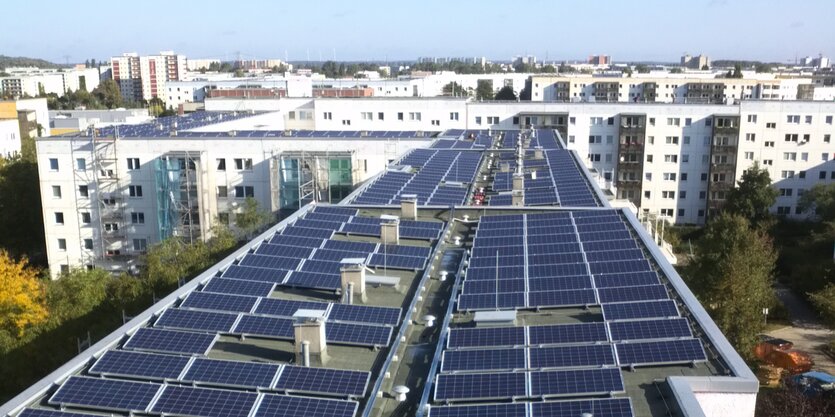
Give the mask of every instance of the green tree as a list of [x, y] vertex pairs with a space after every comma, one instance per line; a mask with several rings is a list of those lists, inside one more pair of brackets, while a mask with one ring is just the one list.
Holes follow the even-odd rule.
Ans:
[[635, 71], [639, 73], [649, 73], [650, 71], [649, 67], [645, 64], [639, 64], [635, 65]]
[[530, 101], [531, 99], [531, 89], [527, 82], [526, 85], [522, 90], [520, 90], [519, 96], [519, 100], [524, 101]]
[[541, 69], [541, 73], [555, 73], [557, 72], [557, 68], [553, 65], [551, 64], [547, 64], [549, 65], [544, 65]]
[[123, 106], [123, 102], [119, 85], [112, 79], [102, 81], [92, 92], [92, 95], [97, 99], [100, 104], [109, 109], [117, 108]]
[[740, 79], [743, 78], [742, 70], [741, 68], [741, 64], [738, 63], [734, 65], [733, 74], [732, 72], [731, 78], [736, 78]]
[[810, 300], [827, 324], [832, 327], [835, 327], [835, 284], [830, 283], [822, 290], [808, 294]]
[[813, 212], [820, 220], [827, 221], [835, 221], [835, 184], [824, 184], [818, 183], [802, 195], [798, 202], [798, 206], [805, 212]]
[[703, 65], [701, 68], [701, 70], [709, 70], [709, 66], [707, 65]]
[[32, 209], [41, 207], [41, 202], [38, 169], [35, 160], [34, 140], [26, 135], [22, 138], [22, 154], [4, 161], [0, 169], [0, 248], [5, 248], [14, 257], [26, 256], [36, 264], [42, 264], [45, 260], [45, 251], [43, 217], [40, 209]]
[[492, 100], [494, 97], [494, 92], [492, 84], [492, 80], [477, 80], [477, 87], [475, 93], [477, 100]]
[[442, 90], [443, 95], [447, 96], [460, 97], [465, 97], [469, 95], [469, 93], [466, 88], [465, 88], [456, 82], [452, 81], [444, 86]]
[[110, 273], [101, 269], [86, 270], [82, 269], [73, 269], [56, 280], [50, 281], [47, 287], [47, 300], [50, 312], [50, 320], [56, 325], [66, 321], [81, 317], [91, 312], [104, 302], [107, 297], [107, 286], [112, 277]]
[[242, 206], [239, 211], [235, 214], [235, 226], [241, 230], [247, 239], [251, 238], [252, 234], [268, 223], [270, 220], [270, 214], [260, 209], [258, 201], [251, 197], [247, 197], [244, 201]]
[[775, 268], [776, 255], [769, 237], [764, 231], [750, 227], [749, 222], [742, 216], [723, 213], [709, 223], [697, 245], [696, 257], [686, 270], [687, 283], [728, 339], [743, 357], [751, 360], [752, 350], [763, 327], [762, 308], [773, 306], [776, 299], [772, 288], [773, 272]]
[[669, 70], [669, 73], [674, 74], [678, 74], [683, 73], [683, 69], [679, 67], [674, 67]]
[[517, 97], [512, 87], [508, 86], [504, 86], [497, 92], [495, 96], [495, 100], [516, 101]]
[[752, 167], [745, 171], [737, 185], [728, 192], [726, 203], [724, 208], [727, 212], [745, 217], [753, 226], [759, 226], [771, 219], [770, 209], [776, 201], [778, 193], [776, 189], [771, 186], [771, 180], [768, 170], [755, 163]]
[[150, 247], [145, 257], [145, 269], [142, 277], [149, 289], [156, 294], [164, 294], [176, 287], [180, 280], [190, 276], [209, 266], [211, 262], [208, 249], [202, 241], [188, 244], [178, 237], [171, 237]]

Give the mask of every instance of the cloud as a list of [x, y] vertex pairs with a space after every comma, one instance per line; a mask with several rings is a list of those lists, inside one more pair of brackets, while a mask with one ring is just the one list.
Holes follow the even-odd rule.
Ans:
[[796, 29], [804, 26], [804, 22], [800, 21], [795, 21], [790, 24], [790, 28]]

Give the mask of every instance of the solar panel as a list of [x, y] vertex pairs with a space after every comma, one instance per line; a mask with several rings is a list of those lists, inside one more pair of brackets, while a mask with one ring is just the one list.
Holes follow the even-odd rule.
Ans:
[[[276, 243], [262, 243], [255, 251], [256, 254], [278, 256], [288, 258], [294, 258], [303, 259], [309, 257], [313, 250], [320, 247], [324, 239], [317, 239], [313, 240], [308, 243], [300, 242], [296, 242], [299, 238], [278, 235], [271, 240]], [[277, 244], [279, 241], [282, 244]]]
[[326, 240], [324, 244], [324, 248], [328, 249], [341, 250], [353, 251], [358, 252], [373, 252], [377, 249], [377, 244], [368, 242], [354, 242], [350, 241], [330, 240]]
[[275, 285], [274, 283], [262, 282], [234, 279], [230, 279], [214, 277], [203, 287], [202, 291], [207, 292], [244, 295], [266, 297], [272, 293]]
[[272, 417], [276, 416], [289, 417], [352, 417], [356, 412], [358, 406], [357, 402], [285, 396], [279, 395], [264, 395], [255, 412], [253, 417]]
[[255, 404], [259, 394], [249, 392], [176, 386], [168, 385], [164, 390], [152, 407], [151, 411], [158, 413], [183, 415], [188, 416], [223, 417], [247, 417]]
[[615, 345], [619, 362], [621, 366], [656, 365], [699, 362], [706, 361], [706, 356], [701, 342], [697, 339], [685, 339], [681, 340], [625, 343], [620, 343]]
[[335, 290], [341, 288], [341, 277], [337, 274], [316, 272], [304, 271], [293, 271], [289, 276], [283, 285], [295, 287], [318, 289]]
[[537, 326], [529, 326], [528, 331], [530, 339], [530, 345], [567, 344], [578, 343], [586, 343], [603, 342], [608, 341], [605, 324], [603, 323], [578, 323], [574, 324], [568, 324]]
[[528, 290], [531, 292], [568, 290], [592, 288], [591, 278], [586, 275], [584, 276], [566, 276], [542, 278], [533, 278], [528, 280]]
[[188, 294], [185, 300], [181, 303], [180, 307], [185, 308], [234, 312], [251, 312], [255, 305], [258, 301], [258, 297], [214, 293], [208, 292], [197, 292], [195, 291]]
[[575, 306], [579, 306], [597, 304], [594, 289], [581, 289], [579, 290], [547, 291], [533, 292], [528, 293], [528, 307], [552, 307]]
[[111, 350], [105, 352], [94, 364], [88, 373], [99, 375], [130, 376], [141, 377], [151, 379], [177, 379], [190, 360], [187, 356], [174, 356], [118, 350]]
[[351, 208], [334, 206], [325, 206], [319, 205], [314, 208], [313, 212], [318, 213], [353, 216], [357, 214], [359, 210]]
[[476, 405], [438, 406], [432, 406], [429, 410], [428, 417], [526, 417], [526, 405], [522, 403], [517, 403], [513, 404], [498, 404]]
[[399, 308], [338, 304], [333, 304], [328, 317], [329, 320], [333, 320], [349, 322], [382, 324], [396, 326], [399, 322], [401, 311]]
[[144, 411], [149, 405], [160, 389], [161, 385], [142, 382], [123, 381], [75, 376], [71, 376], [68, 380], [63, 383], [47, 402], [54, 405], [68, 406], [72, 405], [107, 410], [130, 411]]
[[287, 275], [287, 270], [279, 270], [245, 266], [239, 265], [231, 265], [220, 275], [225, 278], [232, 278], [244, 280], [259, 281], [263, 282], [280, 283], [284, 280]]
[[279, 365], [263, 363], [236, 361], [197, 358], [189, 367], [182, 380], [236, 387], [270, 388], [279, 369]]
[[329, 303], [307, 301], [293, 300], [286, 300], [270, 298], [266, 298], [261, 300], [254, 313], [283, 317], [291, 317], [300, 309], [306, 309], [323, 310], [328, 309]]
[[636, 301], [657, 300], [663, 300], [669, 298], [668, 294], [664, 285], [649, 285], [645, 286], [623, 287], [599, 288], [598, 293], [600, 303], [612, 303]]
[[484, 294], [460, 294], [457, 307], [459, 311], [465, 311], [488, 310], [521, 308], [526, 306], [525, 295], [524, 291], [514, 293]]
[[526, 368], [525, 361], [525, 349], [475, 349], [473, 350], [452, 350], [443, 352], [442, 367], [442, 372], [477, 371], [509, 371]]
[[586, 345], [529, 348], [530, 360], [530, 368], [570, 368], [610, 366], [616, 365], [612, 346], [607, 344], [599, 345]]
[[289, 392], [309, 393], [318, 394], [360, 397], [364, 396], [370, 377], [370, 373], [366, 372], [349, 370], [318, 368], [285, 365], [274, 387], [274, 389]]
[[435, 401], [508, 399], [526, 396], [526, 373], [521, 373], [461, 374], [438, 374], [435, 388]]
[[278, 338], [283, 339], [292, 339], [294, 336], [293, 324], [292, 320], [269, 317], [259, 316], [244, 315], [235, 327], [234, 333], [257, 336]]
[[674, 319], [661, 319], [630, 321], [621, 321], [609, 323], [609, 327], [612, 341], [631, 340], [666, 339], [673, 338], [692, 337], [692, 333], [689, 326], [688, 320], [684, 318], [676, 318]]
[[606, 368], [604, 369], [564, 370], [531, 372], [531, 395], [537, 397], [575, 396], [582, 395], [600, 395], [613, 393], [624, 392], [624, 384], [619, 368]]
[[328, 342], [367, 346], [388, 346], [392, 331], [392, 328], [387, 326], [375, 326], [354, 324], [342, 323], [327, 323], [325, 328], [326, 334], [326, 339]]
[[603, 304], [601, 306], [604, 319], [608, 321], [615, 320], [644, 319], [663, 317], [677, 317], [679, 313], [674, 301], [670, 300], [663, 300], [659, 301], [652, 301], [625, 303]]
[[[491, 328], [457, 328], [451, 329], [447, 341], [448, 348], [494, 347], [515, 346], [525, 346], [525, 327], [493, 327]], [[604, 335], [605, 337], [605, 328], [603, 328]]]
[[385, 267], [394, 269], [415, 270], [419, 270], [425, 268], [426, 259], [412, 256], [391, 255], [387, 254], [378, 253], [372, 255], [367, 265], [372, 266]]
[[74, 413], [59, 411], [44, 409], [24, 409], [17, 417], [102, 417], [90, 414]]
[[239, 263], [240, 265], [282, 270], [292, 270], [296, 269], [301, 261], [300, 258], [257, 254], [247, 254]]
[[161, 327], [190, 330], [198, 330], [214, 332], [229, 332], [237, 319], [237, 314], [169, 308], [165, 310], [161, 316], [154, 322], [154, 327]]
[[633, 417], [631, 398], [606, 398], [604, 399], [574, 400], [568, 401], [538, 402], [531, 404], [532, 410], [531, 417], [570, 417], [581, 416], [587, 413], [595, 417]]
[[194, 355], [206, 355], [213, 345], [218, 335], [213, 334], [197, 333], [151, 328], [141, 328], [122, 346], [126, 349], [163, 352], [193, 354]]
[[629, 272], [625, 273], [601, 275], [595, 276], [595, 285], [597, 288], [618, 287], [653, 285], [659, 284], [660, 282], [656, 273], [649, 271], [644, 271], [642, 272]]
[[287, 226], [281, 233], [285, 236], [296, 236], [300, 237], [313, 238], [328, 239], [333, 236], [334, 231], [330, 229], [317, 229], [305, 227], [291, 226]]

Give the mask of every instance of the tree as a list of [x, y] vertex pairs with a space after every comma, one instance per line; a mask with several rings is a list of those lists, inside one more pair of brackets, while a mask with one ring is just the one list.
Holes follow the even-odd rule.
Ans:
[[683, 69], [679, 67], [673, 67], [675, 68], [671, 68], [669, 71], [670, 74], [678, 74], [683, 73]]
[[709, 66], [707, 65], [703, 65], [701, 68], [701, 70], [709, 70]]
[[798, 202], [798, 207], [805, 212], [813, 212], [821, 221], [835, 221], [835, 184], [822, 184], [820, 183], [815, 185], [801, 196]]
[[649, 73], [650, 71], [649, 67], [645, 64], [637, 64], [635, 67], [635, 71], [639, 73]]
[[210, 254], [206, 245], [201, 240], [188, 245], [179, 237], [171, 237], [150, 247], [145, 256], [145, 269], [142, 277], [149, 289], [155, 293], [166, 293], [177, 286], [181, 279], [187, 278], [209, 266], [211, 262]]
[[442, 90], [443, 95], [447, 96], [460, 97], [465, 97], [469, 95], [469, 93], [466, 88], [465, 88], [456, 82], [452, 81], [444, 86]]
[[830, 417], [835, 415], [835, 399], [830, 395], [808, 395], [803, 392], [803, 387], [794, 382], [790, 377], [786, 377], [779, 388], [768, 390], [761, 390], [756, 402], [756, 417], [780, 417], [793, 416], [816, 417]]
[[557, 68], [553, 65], [551, 64], [547, 64], [549, 65], [545, 65], [541, 68], [541, 72], [544, 73], [555, 73], [557, 72]]
[[734, 78], [739, 79], [743, 78], [743, 76], [741, 68], [741, 64], [737, 63], [735, 63], [733, 71], [729, 70], [727, 74], [726, 73], [726, 78]]
[[494, 99], [496, 100], [515, 101], [518, 99], [512, 87], [508, 86], [504, 86], [497, 92]]
[[123, 106], [123, 102], [119, 85], [113, 79], [108, 79], [103, 81], [92, 91], [92, 95], [97, 99], [100, 104], [110, 109], [121, 107]]
[[258, 201], [251, 197], [246, 197], [240, 211], [235, 214], [235, 226], [243, 232], [246, 238], [250, 238], [254, 232], [255, 232], [270, 221], [270, 214], [261, 210], [259, 206]]
[[812, 303], [820, 313], [829, 326], [835, 326], [835, 284], [830, 283], [823, 289], [817, 292], [812, 293], [808, 293], [809, 298]]
[[96, 309], [107, 297], [107, 286], [112, 277], [110, 273], [102, 269], [87, 270], [83, 269], [73, 269], [55, 281], [51, 281], [47, 287], [47, 299], [50, 311], [50, 320], [56, 324], [81, 317]]
[[0, 332], [7, 332], [16, 337], [21, 337], [28, 328], [46, 322], [48, 314], [44, 300], [42, 285], [38, 279], [38, 271], [29, 266], [26, 258], [16, 261], [11, 258], [7, 252], [0, 250]]
[[35, 159], [34, 139], [23, 133], [22, 138], [22, 154], [6, 160], [0, 167], [0, 249], [5, 248], [12, 256], [19, 257], [25, 256], [37, 264], [45, 261], [44, 252], [45, 248], [42, 210], [32, 208], [41, 206], [38, 169]]
[[519, 96], [519, 100], [524, 101], [530, 101], [531, 99], [531, 90], [530, 86], [526, 83], [526, 86], [521, 90], [520, 91]]
[[722, 213], [708, 224], [702, 238], [698, 241], [696, 258], [686, 271], [687, 283], [731, 343], [744, 358], [752, 359], [752, 350], [763, 327], [762, 308], [772, 306], [776, 299], [771, 286], [775, 267], [776, 255], [769, 237], [763, 230], [751, 228], [748, 221], [742, 216]]
[[727, 212], [745, 217], [753, 226], [759, 226], [772, 217], [769, 211], [776, 201], [778, 193], [776, 189], [771, 186], [771, 180], [768, 170], [756, 164], [744, 172], [737, 186], [729, 191], [724, 208]]
[[492, 80], [477, 80], [477, 87], [475, 92], [477, 100], [492, 100], [494, 97], [494, 92], [492, 84]]

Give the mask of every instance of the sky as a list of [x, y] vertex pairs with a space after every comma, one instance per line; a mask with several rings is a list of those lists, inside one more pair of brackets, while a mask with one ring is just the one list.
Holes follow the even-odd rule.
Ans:
[[796, 57], [821, 54], [835, 58], [835, 0], [532, 0], [498, 1], [490, 0], [344, 1], [292, 0], [288, 1], [180, 0], [107, 1], [83, 0], [43, 0], [37, 1], [10, 1], [2, 7], [4, 15], [20, 17], [4, 20], [0, 38], [0, 54], [48, 59], [56, 63], [83, 62], [88, 58], [103, 59], [126, 52], [149, 54], [171, 49], [190, 58], [245, 59], [336, 60], [411, 60], [424, 56], [447, 57], [484, 56], [492, 60], [509, 60], [518, 54], [536, 55], [540, 61], [583, 59], [593, 54], [611, 55], [615, 61], [650, 61], [677, 62], [683, 53], [706, 54], [713, 59], [730, 59], [793, 62]]

